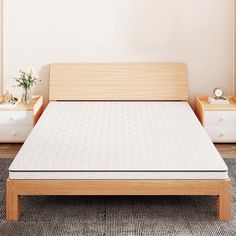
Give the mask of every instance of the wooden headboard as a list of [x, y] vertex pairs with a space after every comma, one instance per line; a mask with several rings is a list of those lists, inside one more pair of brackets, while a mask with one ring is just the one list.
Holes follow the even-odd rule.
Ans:
[[131, 100], [177, 100], [188, 100], [188, 92], [187, 69], [185, 64], [181, 63], [123, 63], [121, 64], [52, 64], [50, 67], [50, 78], [49, 99], [52, 100]]

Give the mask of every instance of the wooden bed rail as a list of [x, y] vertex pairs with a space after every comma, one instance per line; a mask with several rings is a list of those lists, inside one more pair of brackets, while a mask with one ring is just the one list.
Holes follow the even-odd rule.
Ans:
[[112, 196], [113, 195], [128, 196], [140, 195], [144, 196], [167, 195], [196, 195], [217, 196], [217, 207], [218, 219], [227, 221], [231, 219], [230, 207], [231, 200], [231, 194], [230, 187], [231, 189], [230, 179], [224, 180], [15, 180], [7, 179], [6, 204], [6, 216], [8, 221], [15, 221], [19, 219], [20, 211], [20, 196], [26, 196], [33, 195], [31, 196], [56, 195], [77, 195], [81, 196], [92, 195]]

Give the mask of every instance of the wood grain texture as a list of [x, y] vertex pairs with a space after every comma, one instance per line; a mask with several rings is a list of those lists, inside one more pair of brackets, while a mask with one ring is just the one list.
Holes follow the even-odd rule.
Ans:
[[204, 125], [204, 116], [203, 107], [201, 101], [199, 97], [196, 97], [195, 100], [195, 113], [202, 125]]
[[4, 107], [0, 107], [0, 111], [33, 111], [33, 114], [37, 113], [38, 109], [39, 110], [43, 103], [43, 96], [37, 95], [35, 97], [34, 95], [31, 103], [32, 104], [26, 105], [25, 105], [21, 103], [20, 103], [13, 107], [7, 107], [9, 108]]
[[232, 143], [228, 144], [230, 143], [219, 143], [221, 144], [217, 143], [219, 144], [215, 144], [215, 146], [220, 154], [223, 158], [236, 158], [236, 144]]
[[33, 117], [33, 126], [35, 126], [40, 117], [43, 112], [43, 106], [41, 105], [37, 110], [35, 109], [34, 111], [35, 113]]
[[0, 143], [0, 158], [14, 158], [17, 154], [22, 146], [22, 143]]
[[6, 185], [6, 219], [9, 221], [15, 221], [19, 219], [20, 211], [19, 199], [20, 197], [17, 191], [17, 186], [15, 183], [15, 182], [7, 180]]
[[179, 63], [127, 63], [125, 64], [52, 64], [50, 67], [50, 80], [49, 99], [52, 100], [188, 100], [188, 92], [187, 69], [185, 64]]
[[15, 185], [17, 185], [17, 190], [19, 195], [219, 195], [220, 193], [219, 185], [222, 180], [9, 180], [10, 182], [14, 182]]
[[7, 179], [7, 220], [18, 220], [19, 216], [19, 201], [18, 203], [19, 196], [40, 195], [38, 196], [47, 195], [110, 195], [146, 195], [213, 195], [218, 196], [218, 215], [220, 220], [230, 220], [230, 180], [15, 180]]
[[229, 180], [220, 183], [220, 193], [217, 198], [217, 202], [218, 218], [223, 221], [229, 221], [231, 218], [231, 181]]
[[196, 102], [201, 106], [203, 110], [210, 111], [236, 111], [236, 97], [232, 96], [227, 96], [225, 97], [229, 99], [229, 104], [209, 104], [207, 96], [197, 96], [196, 98]]

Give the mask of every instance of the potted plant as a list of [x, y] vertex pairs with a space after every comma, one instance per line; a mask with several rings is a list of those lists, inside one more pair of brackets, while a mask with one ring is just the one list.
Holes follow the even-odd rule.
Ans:
[[16, 78], [15, 76], [14, 79], [16, 82], [16, 86], [18, 87], [22, 87], [23, 89], [22, 100], [21, 100], [23, 104], [27, 105], [31, 103], [32, 101], [32, 90], [31, 92], [32, 87], [38, 83], [40, 81], [38, 76], [39, 75], [35, 74], [34, 69], [29, 69], [31, 70], [20, 70], [19, 74]]

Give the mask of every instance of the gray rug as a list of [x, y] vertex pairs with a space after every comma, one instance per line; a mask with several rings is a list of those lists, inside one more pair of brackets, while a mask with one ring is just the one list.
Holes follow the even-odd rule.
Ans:
[[236, 235], [236, 159], [225, 159], [230, 171], [230, 176], [233, 181], [233, 219], [229, 223], [217, 221], [215, 209], [215, 197], [121, 197], [22, 197], [22, 202], [20, 222], [14, 223], [8, 223], [5, 219], [5, 181], [8, 175], [8, 167], [13, 159], [0, 159], [0, 174], [1, 178], [0, 199], [0, 235], [3, 236], [27, 235], [31, 236], [36, 235], [101, 235], [105, 236], [110, 235], [140, 235], [179, 235], [183, 236], [196, 235], [204, 235], [208, 236], [213, 235]]

